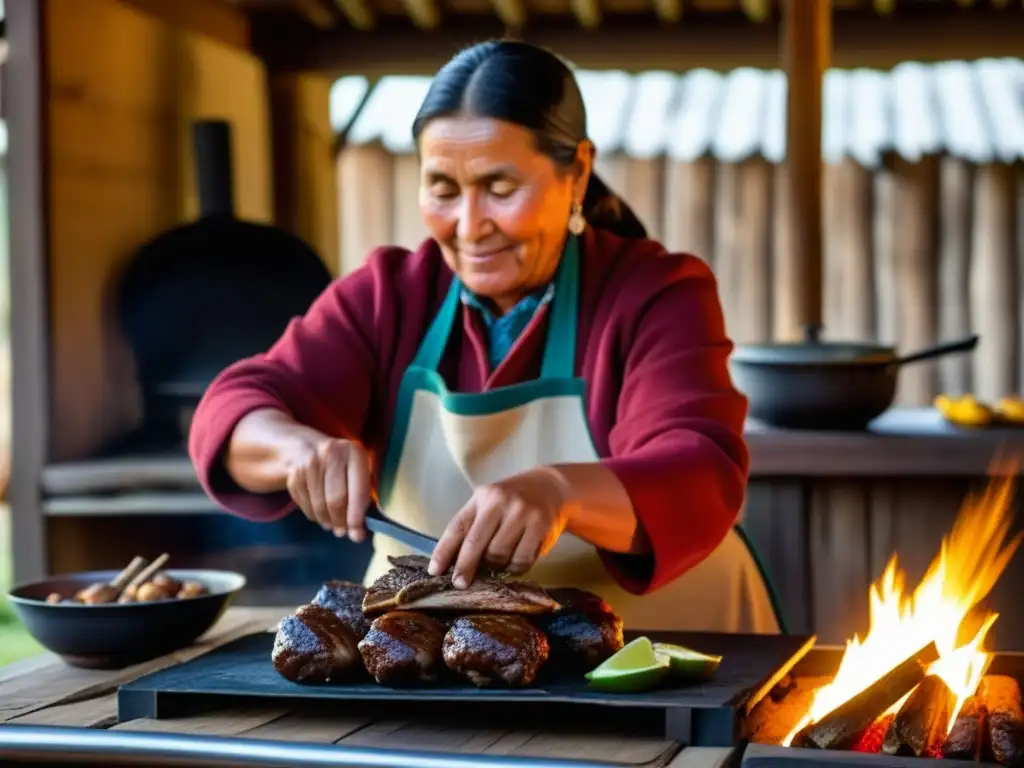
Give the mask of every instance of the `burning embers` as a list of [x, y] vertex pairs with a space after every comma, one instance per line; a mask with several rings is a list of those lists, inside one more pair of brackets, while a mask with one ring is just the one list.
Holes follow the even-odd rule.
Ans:
[[987, 596], [1017, 550], [1022, 535], [1010, 537], [1014, 468], [1001, 470], [984, 492], [967, 499], [952, 529], [918, 587], [909, 596], [895, 555], [879, 581], [870, 588], [870, 629], [863, 639], [857, 636], [849, 641], [835, 676], [826, 681], [797, 681], [794, 688], [752, 713], [751, 740], [812, 749], [848, 750], [895, 755], [993, 761], [1008, 765], [1024, 762], [1024, 717], [1018, 680], [1002, 675], [986, 675], [992, 656], [981, 646], [998, 615], [979, 611], [979, 603]]

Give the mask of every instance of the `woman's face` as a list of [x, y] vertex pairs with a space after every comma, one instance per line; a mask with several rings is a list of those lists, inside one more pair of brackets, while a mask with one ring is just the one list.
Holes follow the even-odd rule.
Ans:
[[431, 235], [440, 245], [446, 262], [471, 292], [491, 300], [502, 313], [512, 307], [519, 299], [549, 281], [558, 266], [573, 202], [582, 201], [591, 166], [593, 149], [589, 142], [582, 142], [574, 168], [569, 173], [537, 150], [534, 135], [525, 128], [493, 118], [457, 117], [432, 120], [420, 135], [421, 179], [419, 200], [422, 216]]

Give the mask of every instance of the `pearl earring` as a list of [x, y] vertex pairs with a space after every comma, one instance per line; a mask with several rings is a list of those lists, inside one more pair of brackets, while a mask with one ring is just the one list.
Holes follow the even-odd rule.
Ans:
[[570, 216], [568, 222], [568, 231], [572, 234], [578, 236], [585, 231], [587, 223], [582, 211], [582, 205], [578, 202], [573, 204]]

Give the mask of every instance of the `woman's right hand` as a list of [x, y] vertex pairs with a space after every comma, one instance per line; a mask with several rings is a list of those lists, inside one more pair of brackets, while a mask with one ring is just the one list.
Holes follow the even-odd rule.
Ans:
[[368, 458], [363, 448], [356, 442], [324, 436], [318, 440], [306, 442], [304, 446], [295, 449], [288, 463], [286, 487], [291, 497], [308, 519], [340, 537], [347, 535], [353, 542], [362, 542], [366, 537], [365, 512], [371, 500], [371, 482]]

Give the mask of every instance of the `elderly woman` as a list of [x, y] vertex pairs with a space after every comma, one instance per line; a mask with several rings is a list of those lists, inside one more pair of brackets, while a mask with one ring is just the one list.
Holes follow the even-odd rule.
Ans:
[[[594, 146], [587, 138], [584, 103], [572, 73], [556, 55], [525, 43], [494, 40], [463, 50], [437, 73], [412, 127], [421, 164], [419, 202], [430, 237], [414, 251], [382, 245], [355, 272], [334, 282], [268, 352], [230, 366], [211, 385], [194, 417], [189, 450], [205, 490], [224, 510], [256, 522], [275, 521], [297, 509], [326, 532], [363, 542], [366, 507], [376, 498], [388, 517], [440, 539], [430, 566], [434, 574], [452, 566], [455, 587], [468, 585], [480, 566], [506, 570], [547, 584], [586, 588], [608, 599], [630, 627], [777, 633], [779, 627], [762, 573], [734, 525], [743, 502], [749, 461], [742, 433], [747, 401], [731, 384], [726, 360], [731, 351], [712, 273], [703, 261], [652, 242], [631, 210], [593, 174]], [[378, 577], [403, 547], [378, 535], [366, 580]]]

